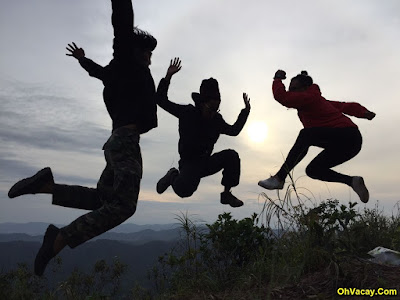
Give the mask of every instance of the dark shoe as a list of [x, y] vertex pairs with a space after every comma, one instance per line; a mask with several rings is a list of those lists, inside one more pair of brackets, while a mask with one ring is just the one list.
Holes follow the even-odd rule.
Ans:
[[166, 174], [166, 175], [159, 180], [157, 184], [156, 189], [157, 193], [162, 194], [172, 183], [172, 179], [179, 174], [179, 171], [175, 168], [171, 168]]
[[50, 182], [54, 183], [53, 175], [50, 168], [46, 167], [35, 174], [31, 177], [26, 178], [19, 181], [11, 187], [8, 193], [9, 198], [14, 198], [21, 195], [28, 194], [33, 194], [38, 193], [45, 184]]
[[221, 195], [221, 204], [228, 204], [232, 207], [239, 207], [243, 206], [244, 203], [240, 200], [235, 197], [231, 192], [222, 192]]
[[55, 226], [51, 224], [48, 227], [44, 236], [42, 245], [38, 252], [35, 259], [34, 266], [34, 271], [36, 275], [41, 276], [42, 276], [47, 265], [50, 260], [56, 255], [54, 252], [54, 243], [59, 232], [59, 229]]

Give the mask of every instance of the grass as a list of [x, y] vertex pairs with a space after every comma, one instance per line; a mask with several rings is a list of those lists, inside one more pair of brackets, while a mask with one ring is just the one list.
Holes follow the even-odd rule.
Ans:
[[[367, 252], [378, 246], [400, 251], [400, 211], [398, 206], [391, 216], [385, 216], [377, 203], [374, 209], [357, 209], [357, 203], [351, 202], [345, 205], [334, 199], [329, 199], [318, 204], [314, 203], [311, 191], [297, 188], [293, 178], [284, 192], [278, 192], [275, 200], [263, 192], [259, 197], [265, 202], [261, 213], [242, 220], [233, 220], [229, 213], [220, 215], [215, 223], [208, 225], [207, 233], [200, 234], [192, 222], [192, 229], [185, 226], [189, 221], [184, 218], [181, 220], [182, 228], [187, 231], [186, 238], [199, 237], [198, 247], [188, 246], [183, 253], [169, 253], [169, 257], [191, 264], [195, 262], [196, 270], [189, 272], [178, 264], [173, 265], [167, 260], [160, 260], [160, 268], [169, 269], [169, 276], [165, 277], [164, 290], [159, 291], [160, 298], [155, 294], [154, 299], [299, 299], [303, 297], [311, 297], [316, 299], [335, 298], [339, 287], [376, 288], [382, 287], [395, 288], [400, 292], [400, 267], [378, 265], [370, 261]], [[187, 245], [194, 244], [186, 240]]]

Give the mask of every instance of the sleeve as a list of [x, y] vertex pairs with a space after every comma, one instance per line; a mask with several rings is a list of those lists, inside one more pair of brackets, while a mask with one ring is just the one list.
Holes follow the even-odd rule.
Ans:
[[236, 136], [240, 133], [244, 126], [247, 120], [249, 114], [249, 110], [243, 109], [242, 109], [235, 123], [232, 125], [227, 124], [221, 115], [221, 128], [220, 130], [222, 134], [225, 134], [231, 136]]
[[127, 55], [132, 55], [132, 35], [134, 27], [134, 16], [132, 4], [131, 0], [111, 0], [112, 6], [112, 23], [114, 31], [114, 57], [117, 57]]
[[363, 106], [358, 103], [354, 102], [342, 102], [338, 101], [328, 100], [327, 101], [338, 110], [343, 113], [347, 115], [356, 117], [360, 118], [364, 117], [365, 113], [369, 110]]
[[105, 77], [105, 69], [104, 67], [85, 57], [83, 57], [79, 59], [79, 61], [80, 65], [86, 70], [91, 77], [94, 77], [104, 81]]
[[156, 94], [156, 100], [158, 105], [166, 111], [178, 118], [184, 113], [186, 106], [187, 105], [182, 105], [171, 102], [168, 98], [168, 92], [170, 81], [169, 81], [164, 78], [162, 78], [158, 86]]
[[307, 97], [307, 94], [303, 92], [294, 92], [286, 91], [285, 85], [284, 85], [280, 79], [275, 79], [273, 82], [272, 89], [274, 97], [275, 100], [284, 106], [290, 108], [300, 109], [309, 104], [310, 104], [312, 99], [309, 97]]

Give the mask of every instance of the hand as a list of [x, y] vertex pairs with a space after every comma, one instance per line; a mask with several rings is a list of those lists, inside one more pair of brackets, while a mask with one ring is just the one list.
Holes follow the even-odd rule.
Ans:
[[250, 103], [250, 99], [246, 93], [243, 93], [243, 98], [245, 105], [245, 109], [248, 111], [250, 111], [251, 107]]
[[73, 41], [71, 46], [71, 44], [68, 44], [68, 47], [66, 47], [67, 51], [71, 52], [70, 53], [66, 53], [67, 56], [72, 56], [77, 59], [79, 60], [80, 58], [85, 57], [85, 53], [83, 49], [78, 47]]
[[275, 79], [282, 79], [280, 80], [286, 79], [286, 72], [282, 70], [277, 70], [279, 71], [276, 71], [274, 78]]
[[182, 67], [181, 64], [181, 60], [177, 57], [176, 56], [173, 60], [171, 59], [169, 67], [167, 71], [166, 77], [167, 79], [171, 79], [172, 76], [176, 73], [180, 71]]
[[367, 120], [372, 120], [376, 115], [375, 113], [367, 110], [364, 114], [364, 118], [369, 119]]

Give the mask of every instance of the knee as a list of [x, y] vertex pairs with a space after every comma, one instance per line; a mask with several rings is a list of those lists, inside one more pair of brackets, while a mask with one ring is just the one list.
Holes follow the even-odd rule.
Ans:
[[178, 180], [174, 180], [176, 181], [172, 184], [172, 187], [174, 191], [176, 194], [177, 195], [182, 198], [186, 198], [192, 196], [195, 191], [197, 187], [197, 184], [195, 187], [194, 185], [187, 182], [182, 181]]
[[240, 159], [239, 155], [235, 150], [231, 149], [226, 149], [228, 150], [224, 150], [224, 152], [226, 156], [229, 161], [240, 161]]
[[194, 192], [194, 190], [177, 186], [173, 186], [173, 188], [175, 192], [178, 196], [182, 198], [186, 198], [192, 196]]
[[306, 171], [305, 169], [307, 176], [308, 176], [313, 179], [318, 179], [320, 172], [320, 168], [319, 170], [318, 166], [311, 164], [310, 164], [306, 167]]
[[135, 204], [123, 205], [122, 204], [121, 210], [118, 214], [120, 215], [122, 223], [128, 219], [132, 216], [133, 216], [136, 211], [137, 207], [136, 206], [136, 202]]

